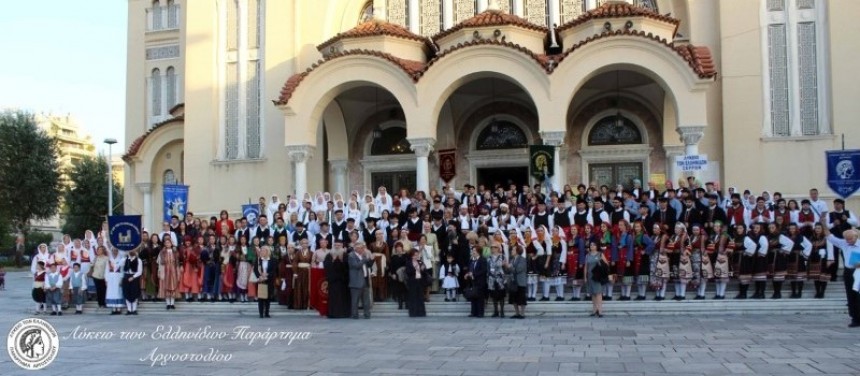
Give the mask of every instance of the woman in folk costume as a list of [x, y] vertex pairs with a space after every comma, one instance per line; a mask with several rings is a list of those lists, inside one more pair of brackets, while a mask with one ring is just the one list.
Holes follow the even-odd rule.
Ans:
[[[699, 224], [693, 224], [691, 231], [691, 235], [689, 248], [692, 271], [690, 286], [698, 291], [695, 300], [701, 300], [705, 299], [705, 293], [707, 285], [707, 279], [704, 279], [702, 271], [705, 257], [707, 259], [706, 250], [708, 237]], [[709, 259], [707, 264], [712, 267]]]
[[363, 223], [362, 212], [358, 207], [358, 203], [355, 201], [350, 201], [348, 204], [347, 210], [345, 210], [346, 217], [353, 219], [357, 223]]
[[248, 283], [252, 269], [252, 265], [248, 261], [249, 255], [255, 251], [248, 245], [248, 240], [243, 236], [239, 238], [239, 243], [236, 249], [237, 271], [236, 281], [234, 291], [236, 295], [236, 299], [241, 302], [248, 302]]
[[174, 248], [170, 237], [165, 236], [163, 240], [163, 247], [157, 258], [159, 282], [159, 286], [158, 297], [165, 300], [167, 310], [175, 309], [175, 299], [179, 294], [179, 287], [181, 276], [180, 270], [181, 266], [180, 259], [180, 254], [178, 250]]
[[[426, 264], [425, 266], [432, 271], [431, 276], [435, 276], [438, 273], [440, 261], [440, 252], [439, 241], [436, 235], [432, 230], [432, 225], [430, 221], [423, 221], [423, 230], [422, 235], [426, 237], [426, 244], [432, 248], [432, 264]], [[439, 291], [439, 281], [434, 278], [431, 278], [432, 282], [429, 290], [435, 293]], [[507, 245], [505, 245], [505, 254], [507, 258]], [[506, 238], [501, 242], [505, 244]], [[501, 238], [504, 238], [503, 234]]]
[[83, 238], [82, 243], [90, 252], [90, 254], [94, 254], [97, 244], [97, 239], [92, 230], [86, 230]]
[[300, 240], [299, 248], [293, 258], [292, 263], [293, 277], [292, 275], [293, 295], [293, 300], [292, 309], [308, 309], [309, 302], [310, 269], [313, 256], [307, 239]]
[[294, 244], [288, 243], [286, 235], [278, 238], [278, 244], [274, 251], [278, 256], [278, 279], [276, 287], [278, 304], [287, 306], [291, 305], [290, 295], [292, 286], [292, 260], [294, 252]]
[[142, 300], [146, 301], [155, 299], [158, 289], [158, 265], [156, 260], [161, 249], [161, 243], [157, 234], [152, 234], [149, 238], [145, 240], [139, 256], [143, 263], [143, 277], [141, 278], [143, 291], [142, 294]]
[[[68, 307], [70, 297], [68, 293], [67, 278], [71, 264], [71, 260], [66, 248], [63, 244], [57, 245], [57, 250], [49, 260], [49, 265], [57, 265], [57, 270], [63, 278], [64, 282], [63, 288], [61, 292], [63, 309]], [[79, 239], [75, 241], [79, 243]]]
[[250, 268], [247, 286], [247, 292], [246, 301], [257, 301], [257, 287], [258, 283], [257, 277], [253, 274], [253, 269], [259, 258], [262, 245], [259, 237], [253, 236], [251, 247], [248, 247], [248, 252], [244, 257]]
[[787, 237], [792, 240], [793, 246], [788, 256], [788, 260], [786, 278], [790, 281], [792, 292], [790, 299], [797, 299], [802, 297], [803, 283], [807, 277], [807, 260], [811, 254], [812, 250], [812, 244], [800, 231], [799, 227], [795, 222], [789, 225]]
[[[668, 239], [664, 243], [662, 250], [667, 256], [670, 268], [669, 282], [675, 282], [675, 295], [674, 300], [681, 300], [681, 284], [679, 282], [681, 255], [685, 253], [689, 243], [689, 239], [687, 235], [686, 226], [679, 221], [675, 226], [673, 235]], [[689, 273], [692, 274], [691, 264], [690, 266], [688, 256], [688, 264], [684, 266], [690, 268]], [[684, 292], [686, 289], [686, 282], [683, 282]], [[688, 274], [684, 277], [688, 279], [692, 276]]]
[[[665, 296], [666, 285], [670, 274], [668, 262], [668, 256], [663, 252], [664, 244], [668, 242], [669, 236], [663, 232], [663, 226], [659, 223], [654, 223], [650, 236], [654, 243], [654, 252], [652, 253], [650, 269], [650, 286], [656, 293], [655, 300], [662, 300]], [[661, 265], [659, 262], [662, 256], [667, 263]], [[660, 269], [665, 267], [665, 270]]]
[[[630, 226], [626, 220], [620, 220], [617, 226], [617, 233], [615, 236], [613, 260], [615, 260], [615, 270], [622, 283], [622, 288], [620, 300], [627, 301], [631, 300], [632, 286], [635, 280], [636, 271], [633, 267], [633, 261], [635, 257], [634, 239], [632, 234]], [[612, 296], [612, 290], [610, 289], [607, 295]]]
[[[421, 234], [418, 239], [418, 244], [416, 248], [421, 254], [420, 258], [430, 277], [431, 276], [435, 275], [433, 265], [438, 264], [438, 250], [428, 244], [428, 239], [426, 234]], [[425, 302], [429, 302], [430, 285], [432, 284], [425, 277], [424, 282], [426, 282], [424, 289], [424, 298]]]
[[[374, 301], [382, 301], [387, 299], [387, 282], [385, 276], [385, 272], [390, 254], [389, 248], [383, 237], [383, 231], [376, 231], [376, 240], [369, 244], [367, 248], [374, 257], [375, 263], [371, 272], [371, 280], [372, 294]], [[410, 252], [412, 248], [411, 243], [408, 239], [400, 241], [404, 244], [404, 252]]]
[[568, 244], [565, 233], [561, 226], [555, 225], [552, 230], [549, 244], [547, 244], [547, 259], [544, 264], [545, 270], [546, 282], [544, 286], [544, 297], [548, 299], [549, 295], [549, 286], [555, 286], [556, 294], [556, 301], [564, 301], [564, 287], [567, 277], [567, 270], [565, 266], [567, 261]]
[[391, 211], [393, 208], [393, 200], [391, 195], [389, 194], [384, 186], [378, 187], [378, 192], [374, 200], [376, 204], [380, 211], [385, 210]]
[[81, 248], [72, 248], [70, 255], [70, 259], [72, 263], [79, 263], [81, 267], [81, 271], [85, 274], [87, 274], [91, 266], [92, 259], [94, 254], [94, 247], [96, 239], [92, 237], [92, 233], [90, 230], [90, 236], [93, 240], [85, 239], [81, 242]]
[[722, 221], [715, 221], [712, 228], [712, 234], [709, 236], [706, 248], [707, 254], [713, 269], [713, 276], [716, 286], [716, 294], [714, 299], [719, 300], [725, 299], [725, 293], [728, 282], [731, 276], [730, 271], [728, 251], [726, 249], [729, 242], [729, 235], [724, 229]]
[[544, 255], [545, 247], [533, 235], [531, 227], [524, 229], [523, 238], [523, 244], [525, 244], [525, 249], [527, 264], [527, 301], [535, 301], [536, 298], [538, 278], [541, 269], [539, 257]]
[[615, 239], [608, 222], [602, 222], [599, 228], [598, 235], [598, 249], [603, 254], [609, 265], [609, 282], [603, 285], [604, 290], [602, 300], [607, 301], [611, 301], [614, 288], [614, 283], [617, 277], [616, 259], [613, 258], [613, 252], [617, 257]]
[[200, 255], [201, 267], [203, 274], [201, 289], [202, 297], [202, 301], [214, 301], [218, 299], [220, 294], [220, 250], [213, 233], [205, 239]]
[[32, 259], [31, 266], [31, 274], [35, 274], [38, 269], [38, 262], [43, 262], [43, 272], [46, 270], [47, 266], [51, 264], [51, 256], [49, 252], [47, 244], [42, 243], [37, 247], [37, 251]]
[[826, 238], [822, 223], [816, 223], [813, 227], [812, 234], [810, 240], [812, 247], [809, 257], [808, 275], [808, 279], [814, 282], [816, 294], [813, 298], [820, 299], [824, 297], [827, 285], [830, 280], [829, 270], [834, 262], [834, 253], [833, 246]]
[[491, 241], [500, 244], [501, 249], [506, 261], [510, 261], [510, 245], [507, 236], [505, 236], [505, 231], [496, 231], [492, 236]]
[[[186, 302], [191, 302], [195, 295], [199, 296], [200, 290], [199, 271], [200, 273], [200, 253], [202, 244], [193, 244], [193, 239], [189, 236], [184, 237], [184, 245], [181, 250], [183, 263], [182, 261], [183, 270], [180, 290], [184, 295]], [[201, 237], [199, 241], [203, 242]]]
[[789, 238], [782, 234], [781, 230], [775, 222], [768, 225], [768, 247], [767, 258], [768, 266], [772, 271], [771, 273], [774, 292], [771, 299], [780, 299], [782, 286], [786, 277], [788, 262], [788, 256], [794, 246], [794, 242]]
[[38, 261], [34, 259], [35, 270], [32, 271], [33, 281], [32, 298], [36, 304], [36, 309], [34, 313], [36, 315], [46, 313], [46, 306], [45, 277], [46, 279], [45, 261]]
[[112, 309], [111, 315], [120, 315], [122, 308], [126, 306], [122, 288], [123, 270], [125, 259], [120, 256], [118, 249], [112, 247], [109, 257], [105, 278], [107, 287], [106, 300], [107, 307]]
[[584, 280], [584, 265], [587, 245], [590, 240], [586, 236], [585, 232], [588, 231], [588, 237], [591, 237], [591, 226], [587, 224], [588, 230], [583, 229], [581, 234], [579, 226], [575, 225], [571, 227], [571, 237], [568, 248], [566, 265], [567, 273], [567, 277], [572, 287], [572, 294], [571, 301], [578, 301], [582, 300], [581, 293]]
[[326, 211], [327, 209], [327, 202], [322, 192], [318, 192], [313, 203], [312, 208], [313, 212]]
[[221, 236], [222, 245], [221, 252], [221, 288], [222, 300], [228, 300], [233, 304], [235, 301], [235, 284], [238, 267], [237, 248], [234, 237]]
[[406, 281], [407, 280], [405, 272], [406, 268], [406, 263], [411, 261], [410, 257], [403, 252], [403, 246], [402, 242], [398, 241], [394, 243], [391, 261], [388, 265], [387, 271], [389, 292], [390, 294], [398, 304], [398, 310], [402, 310], [407, 298]]
[[541, 225], [536, 228], [536, 235], [533, 243], [535, 242], [539, 243], [540, 248], [536, 248], [537, 252], [536, 264], [536, 270], [538, 274], [538, 280], [541, 284], [542, 288], [542, 297], [539, 301], [550, 301], [549, 297], [550, 283], [549, 279], [550, 269], [549, 265], [552, 252], [551, 247], [551, 236], [546, 226]]
[[641, 220], [633, 223], [633, 229], [632, 240], [634, 253], [630, 268], [638, 289], [636, 300], [646, 300], [646, 288], [650, 282], [651, 266], [651, 261], [655, 247], [655, 243], [650, 236], [646, 233]]

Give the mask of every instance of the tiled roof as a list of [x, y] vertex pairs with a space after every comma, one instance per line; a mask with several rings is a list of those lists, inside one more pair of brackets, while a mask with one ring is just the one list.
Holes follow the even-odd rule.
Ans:
[[425, 68], [425, 64], [421, 62], [398, 58], [390, 54], [378, 51], [370, 50], [349, 50], [330, 55], [314, 64], [304, 72], [295, 74], [289, 78], [282, 89], [278, 100], [274, 102], [276, 106], [288, 103], [294, 92], [301, 82], [312, 72], [317, 68], [325, 63], [342, 57], [351, 56], [360, 56], [360, 55], [376, 57], [390, 62], [396, 65], [416, 82], [421, 73]]
[[428, 39], [413, 33], [407, 29], [401, 26], [383, 21], [375, 20], [371, 20], [360, 24], [354, 28], [336, 35], [328, 40], [317, 46], [318, 51], [322, 51], [338, 41], [344, 39], [384, 35], [423, 42], [429, 44]]
[[528, 56], [534, 60], [537, 65], [547, 73], [549, 73], [549, 71], [546, 63], [547, 59], [546, 55], [539, 55], [528, 49], [520, 45], [502, 40], [490, 39], [482, 39], [480, 40], [468, 41], [451, 47], [440, 53], [434, 58], [428, 62], [424, 70], [418, 74], [419, 78], [437, 62], [442, 59], [455, 52], [462, 49], [478, 46], [498, 46], [512, 49], [520, 52]]
[[174, 123], [180, 123], [184, 122], [184, 115], [180, 115], [163, 121], [155, 124], [145, 133], [133, 141], [129, 147], [127, 153], [121, 158], [128, 162], [132, 157], [136, 156], [143, 143], [148, 136], [158, 129], [164, 126]]
[[560, 31], [565, 30], [595, 19], [617, 18], [630, 17], [645, 17], [673, 24], [677, 27], [680, 23], [680, 20], [666, 15], [662, 15], [647, 8], [637, 6], [621, 1], [614, 2], [610, 1], [597, 8], [593, 9], [562, 25], [557, 29]]
[[517, 26], [526, 29], [538, 31], [544, 33], [548, 32], [547, 28], [530, 22], [523, 18], [505, 12], [500, 10], [487, 10], [473, 17], [463, 21], [456, 25], [433, 36], [432, 39], [436, 41], [460, 30], [467, 28], [510, 25]]

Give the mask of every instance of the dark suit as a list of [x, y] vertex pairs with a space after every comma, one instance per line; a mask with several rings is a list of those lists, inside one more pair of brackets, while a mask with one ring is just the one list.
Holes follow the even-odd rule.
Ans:
[[471, 301], [471, 316], [476, 317], [483, 317], [485, 308], [485, 299], [487, 288], [488, 265], [486, 259], [479, 256], [477, 260], [470, 259], [468, 263], [468, 269], [472, 276], [471, 283], [476, 295]]
[[369, 282], [370, 271], [375, 262], [371, 253], [366, 249], [362, 258], [355, 251], [348, 254], [349, 274], [349, 285], [351, 297], [351, 316], [358, 319], [358, 303], [360, 298], [362, 303], [365, 318], [370, 318], [370, 310], [371, 304]]
[[[269, 317], [270, 302], [274, 297], [274, 286], [278, 271], [278, 263], [271, 259], [267, 261], [261, 259], [254, 265], [254, 273], [258, 280], [258, 291], [261, 289], [266, 289], [268, 298], [266, 299], [258, 299], [258, 308], [260, 317]], [[266, 275], [265, 280], [263, 277], [264, 273]]]
[[[662, 212], [658, 207], [658, 210], [652, 214], [653, 223], [660, 223], [664, 233], [674, 233], [674, 227], [677, 221], [677, 214], [674, 208], [667, 206], [666, 211]], [[648, 228], [644, 230], [646, 230], [649, 234], [653, 234], [653, 228]]]

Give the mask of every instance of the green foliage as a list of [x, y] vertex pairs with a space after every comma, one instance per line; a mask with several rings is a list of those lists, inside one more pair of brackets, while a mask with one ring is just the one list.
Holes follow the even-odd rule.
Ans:
[[[100, 156], [96, 158], [85, 158], [67, 172], [71, 185], [64, 191], [64, 211], [66, 222], [63, 227], [63, 233], [69, 235], [73, 238], [82, 238], [86, 230], [99, 231], [107, 213], [108, 191], [108, 166], [107, 161], [104, 157]], [[113, 200], [115, 215], [121, 215], [123, 206], [122, 191], [114, 178]]]
[[29, 233], [25, 239], [25, 243], [24, 254], [32, 256], [35, 252], [39, 244], [45, 243], [50, 247], [53, 238], [52, 234], [36, 231]]
[[60, 179], [59, 164], [57, 160], [58, 152], [56, 140], [38, 128], [32, 113], [5, 111], [0, 114], [0, 216], [8, 218], [13, 231], [17, 230], [26, 234], [29, 230], [29, 221], [34, 220], [46, 220], [56, 214], [60, 197]]

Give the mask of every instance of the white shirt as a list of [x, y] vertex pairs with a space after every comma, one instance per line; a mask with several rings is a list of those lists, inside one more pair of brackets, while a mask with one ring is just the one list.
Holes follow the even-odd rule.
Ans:
[[822, 200], [810, 200], [811, 209], [819, 215], [824, 212], [828, 211], [828, 207], [827, 203]]
[[841, 251], [843, 256], [843, 260], [845, 269], [854, 269], [855, 265], [850, 262], [851, 257], [854, 253], [860, 256], [860, 241], [855, 241], [855, 245], [849, 245], [845, 239], [840, 239], [835, 236], [831, 234], [826, 238], [833, 246], [838, 247]]

